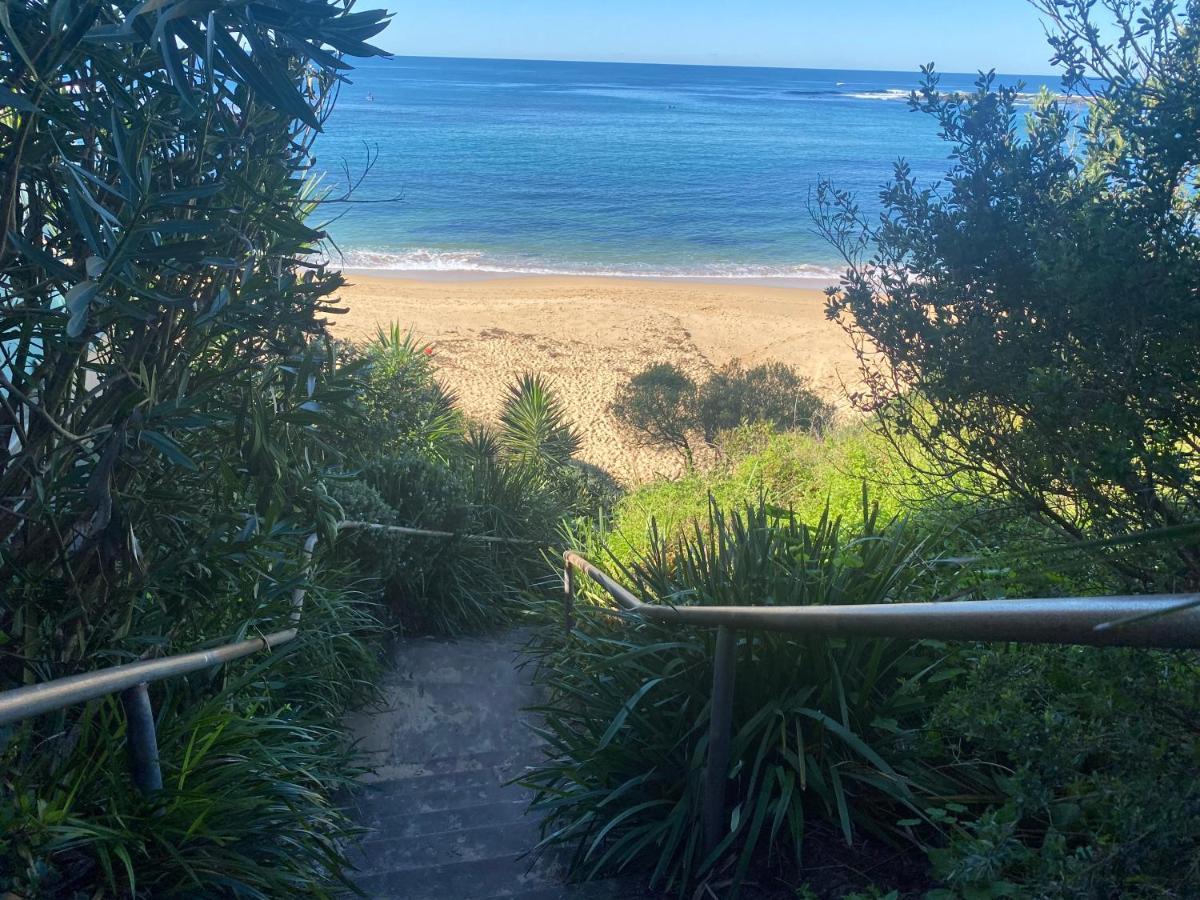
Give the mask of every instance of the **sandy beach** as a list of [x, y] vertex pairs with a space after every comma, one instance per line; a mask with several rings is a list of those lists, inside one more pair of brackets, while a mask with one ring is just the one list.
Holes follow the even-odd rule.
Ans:
[[857, 383], [857, 366], [844, 332], [826, 319], [820, 290], [731, 283], [548, 276], [460, 280], [425, 280], [348, 273], [340, 304], [347, 311], [330, 319], [334, 336], [358, 342], [371, 339], [377, 328], [397, 321], [431, 346], [442, 379], [456, 393], [467, 415], [494, 421], [507, 385], [522, 371], [537, 371], [549, 376], [583, 436], [582, 459], [602, 467], [626, 484], [677, 472], [680, 464], [672, 455], [643, 447], [615, 421], [608, 409], [621, 386], [651, 362], [670, 361], [698, 377], [734, 359], [750, 365], [766, 361], [783, 361], [811, 379], [818, 393], [843, 406], [847, 387]]

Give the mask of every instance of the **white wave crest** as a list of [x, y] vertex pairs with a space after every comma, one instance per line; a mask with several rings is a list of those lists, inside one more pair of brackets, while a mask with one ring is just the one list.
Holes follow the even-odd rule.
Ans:
[[464, 272], [529, 275], [592, 276], [733, 280], [794, 280], [836, 282], [843, 272], [838, 268], [815, 264], [769, 265], [718, 263], [703, 263], [690, 266], [657, 266], [642, 264], [593, 265], [506, 259], [471, 250], [442, 250], [414, 248], [404, 250], [348, 249], [340, 256], [327, 259], [328, 264], [335, 268], [384, 271], [445, 273]]
[[845, 92], [844, 96], [860, 99], [873, 100], [885, 100], [889, 101], [902, 100], [907, 100], [911, 92], [907, 90], [899, 89], [885, 89], [881, 90], [850, 92]]

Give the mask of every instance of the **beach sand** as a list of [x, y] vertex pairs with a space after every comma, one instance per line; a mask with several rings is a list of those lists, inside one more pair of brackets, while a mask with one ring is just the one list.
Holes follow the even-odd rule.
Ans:
[[430, 345], [442, 379], [458, 396], [461, 408], [472, 417], [494, 422], [507, 386], [524, 370], [547, 375], [583, 436], [582, 459], [603, 468], [626, 485], [680, 472], [680, 461], [672, 454], [641, 446], [608, 411], [620, 387], [650, 363], [669, 360], [697, 377], [734, 359], [750, 366], [765, 361], [783, 361], [810, 379], [820, 395], [844, 408], [847, 389], [857, 384], [857, 365], [846, 334], [824, 316], [824, 298], [819, 290], [754, 285], [637, 279], [545, 276], [462, 280], [421, 280], [349, 273], [340, 297], [346, 312], [330, 318], [334, 336], [358, 342], [371, 339], [378, 328], [396, 322]]

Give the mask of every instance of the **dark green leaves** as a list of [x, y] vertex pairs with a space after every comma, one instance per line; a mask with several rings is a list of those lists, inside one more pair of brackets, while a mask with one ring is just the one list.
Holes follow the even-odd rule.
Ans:
[[220, 670], [152, 688], [167, 790], [151, 803], [129, 790], [123, 719], [110, 699], [30, 721], [6, 736], [3, 762], [10, 828], [0, 825], [0, 890], [28, 896], [333, 895], [345, 888], [340, 840], [352, 831], [330, 798], [350, 769], [339, 735], [328, 728], [363, 689], [373, 658], [358, 642], [373, 627], [354, 594], [304, 557], [304, 536], [318, 530], [329, 538], [339, 510], [321, 481], [340, 457], [329, 436], [353, 422], [354, 370], [336, 371], [319, 312], [341, 279], [309, 261], [319, 236], [304, 223], [313, 199], [305, 185], [313, 132], [347, 63], [335, 54], [377, 51], [364, 45], [386, 22], [383, 14], [349, 14], [344, 2], [107, 1], [21, 0], [0, 4], [1, 131], [0, 340], [4, 353], [0, 410], [0, 631], [11, 639], [0, 659], [0, 690], [157, 654], [187, 651], [276, 629], [291, 620], [293, 590], [306, 591], [303, 654], [272, 653], [261, 668]]
[[[1200, 9], [1194, 4], [1102, 4], [1036, 0], [1048, 23], [1048, 37], [1074, 98], [1043, 94], [1031, 100], [986, 72], [969, 95], [943, 92], [932, 66], [924, 67], [911, 105], [935, 123], [952, 160], [941, 185], [919, 185], [902, 161], [880, 193], [884, 210], [878, 222], [865, 221], [850, 195], [826, 183], [817, 190], [818, 225], [849, 263], [842, 287], [831, 292], [829, 311], [862, 345], [874, 348], [863, 356], [863, 409], [880, 412], [887, 430], [919, 442], [925, 471], [975, 498], [1014, 504], [1071, 540], [1086, 542], [1200, 521], [1200, 385], [1194, 348], [1200, 344], [1200, 196], [1195, 188], [1200, 167], [1200, 85], [1196, 65]], [[1200, 587], [1200, 554], [1175, 544], [1107, 558], [1131, 589], [1174, 591]]]
[[[544, 713], [551, 758], [523, 781], [539, 792], [533, 806], [550, 817], [542, 846], [575, 846], [575, 864], [588, 875], [641, 865], [655, 872], [655, 886], [683, 892], [706, 877], [717, 883], [732, 874], [732, 892], [752, 868], [776, 859], [790, 875], [814, 829], [824, 840], [833, 828], [844, 843], [860, 846], [864, 836], [895, 842], [912, 838], [896, 821], [911, 818], [935, 835], [924, 807], [942, 794], [980, 791], [987, 781], [967, 766], [951, 773], [930, 765], [915, 752], [916, 736], [937, 695], [954, 683], [932, 684], [945, 648], [899, 641], [864, 639], [827, 641], [769, 633], [742, 632], [739, 637], [727, 804], [729, 825], [717, 850], [706, 859], [700, 852], [701, 805], [712, 673], [713, 636], [703, 629], [669, 628], [606, 616], [593, 606], [608, 606], [605, 596], [585, 580], [576, 610], [580, 626], [565, 639], [549, 633], [539, 647], [539, 678], [550, 694]], [[903, 521], [880, 522], [875, 507], [864, 496], [861, 523], [852, 529], [828, 514], [809, 525], [762, 502], [726, 512], [713, 504], [707, 519], [668, 538], [652, 527], [648, 549], [623, 570], [622, 579], [648, 597], [675, 604], [823, 604], [887, 602], [915, 591], [930, 572], [922, 557], [924, 538]]]

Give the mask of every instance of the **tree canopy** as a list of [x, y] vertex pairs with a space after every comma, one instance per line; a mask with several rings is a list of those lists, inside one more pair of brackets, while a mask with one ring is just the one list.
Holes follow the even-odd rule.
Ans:
[[[1051, 42], [1070, 97], [1043, 93], [1027, 106], [1019, 86], [998, 86], [992, 73], [981, 75], [971, 95], [944, 93], [930, 64], [910, 107], [934, 119], [950, 149], [950, 169], [939, 185], [920, 185], [902, 160], [881, 195], [883, 210], [877, 221], [867, 220], [852, 196], [825, 182], [816, 194], [817, 221], [849, 263], [841, 286], [829, 292], [828, 311], [855, 339], [866, 387], [855, 399], [863, 408], [878, 411], [890, 432], [916, 435], [929, 470], [983, 495], [1003, 493], [1074, 538], [1108, 538], [1139, 530], [1177, 530], [1200, 518], [1200, 80], [1200, 4], [1046, 1], [1038, 4], [1051, 26]], [[1200, 554], [1193, 542], [1177, 542], [1171, 552], [1126, 569], [1129, 575], [1170, 588], [1200, 585]]]

